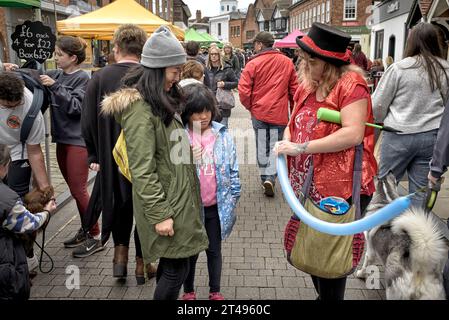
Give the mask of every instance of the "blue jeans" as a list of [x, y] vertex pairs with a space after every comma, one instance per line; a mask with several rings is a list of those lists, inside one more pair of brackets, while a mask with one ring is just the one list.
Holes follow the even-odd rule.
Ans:
[[273, 150], [275, 143], [282, 140], [284, 129], [285, 131], [286, 126], [272, 124], [268, 123], [252, 118], [252, 122], [255, 132], [256, 136], [256, 140], [257, 160], [260, 172], [261, 181], [262, 183], [267, 180], [271, 181], [274, 185], [277, 174], [276, 173], [276, 164], [275, 157]]
[[[379, 172], [379, 178], [385, 177], [389, 172], [393, 173], [398, 182], [407, 172], [409, 184], [409, 193], [413, 193], [423, 187], [427, 186], [428, 180], [427, 178], [430, 168], [429, 164], [432, 157], [438, 130], [433, 130], [427, 132], [412, 134], [407, 134], [401, 135], [388, 132], [383, 132], [383, 138], [381, 146], [381, 150]], [[412, 197], [412, 205], [419, 207], [422, 206], [425, 194], [423, 191]]]

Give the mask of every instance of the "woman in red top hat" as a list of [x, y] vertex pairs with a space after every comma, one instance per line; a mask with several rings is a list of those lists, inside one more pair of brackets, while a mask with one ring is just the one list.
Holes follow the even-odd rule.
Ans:
[[[362, 170], [360, 188], [360, 208], [362, 213], [366, 208], [375, 190], [373, 178], [378, 168], [374, 156], [374, 131], [365, 126], [365, 122], [372, 122], [373, 118], [370, 94], [362, 70], [354, 65], [350, 65], [350, 53], [346, 49], [351, 39], [349, 35], [333, 27], [319, 23], [314, 23], [307, 36], [298, 37], [296, 41], [300, 48], [300, 86], [295, 95], [295, 107], [284, 135], [284, 140], [277, 143], [275, 153], [288, 155], [289, 178], [298, 198], [305, 183], [309, 169], [313, 170], [312, 181], [306, 196], [318, 206], [329, 197], [340, 197], [351, 205], [353, 192], [353, 178], [356, 146], [363, 143]], [[319, 300], [343, 300], [347, 273], [337, 278], [328, 279], [311, 274]], [[341, 125], [317, 120], [317, 110], [322, 107], [341, 112]], [[363, 244], [357, 249], [353, 241], [353, 252], [356, 256], [353, 263], [355, 268], [362, 254]], [[359, 240], [363, 242], [363, 236], [359, 236]]]

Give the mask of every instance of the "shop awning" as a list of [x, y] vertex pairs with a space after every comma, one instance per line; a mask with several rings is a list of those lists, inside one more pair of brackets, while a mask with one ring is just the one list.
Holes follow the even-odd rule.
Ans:
[[25, 8], [29, 8], [33, 7], [40, 8], [41, 6], [40, 0], [0, 0], [0, 7], [12, 7]]
[[305, 34], [299, 30], [297, 30], [299, 29], [295, 30], [291, 33], [281, 40], [275, 42], [274, 47], [277, 48], [298, 48], [298, 46], [296, 42], [296, 38], [299, 36], [304, 36]]
[[60, 34], [67, 35], [78, 36], [89, 39], [111, 40], [116, 29], [123, 24], [136, 24], [146, 31], [150, 35], [162, 25], [168, 26], [179, 40], [184, 40], [184, 31], [150, 12], [139, 4], [133, 0], [117, 0], [104, 7], [89, 13], [73, 18], [57, 21], [57, 29]]
[[192, 41], [200, 43], [201, 46], [208, 46], [212, 43], [216, 43], [220, 48], [222, 45], [220, 41], [213, 38], [213, 37], [206, 33], [200, 33], [195, 30], [196, 29], [190, 28], [192, 29], [188, 29], [185, 33], [185, 42]]

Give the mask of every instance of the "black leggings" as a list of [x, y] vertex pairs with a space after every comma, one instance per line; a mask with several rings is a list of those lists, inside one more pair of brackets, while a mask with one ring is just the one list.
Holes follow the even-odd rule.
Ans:
[[[220, 222], [217, 205], [205, 207], [205, 227], [209, 241], [209, 246], [206, 250], [209, 279], [210, 292], [220, 292], [220, 287], [222, 266], [221, 243], [221, 231]], [[195, 255], [190, 258], [190, 270], [186, 280], [184, 283], [184, 292], [194, 292], [194, 283], [196, 264], [199, 255]]]
[[189, 258], [175, 259], [164, 258], [160, 258], [156, 278], [157, 283], [156, 288], [154, 294], [154, 300], [177, 300], [179, 296], [180, 289], [186, 278], [188, 274], [189, 270]]
[[[112, 235], [114, 243], [114, 246], [123, 245], [129, 248], [130, 239], [132, 230], [133, 222], [133, 206], [132, 201], [127, 201], [120, 209], [115, 211], [114, 219], [114, 225], [112, 231]], [[137, 227], [134, 230], [134, 238], [136, 253], [136, 257], [142, 257], [142, 254], [140, 240], [137, 231]]]
[[[318, 299], [321, 300], [344, 300], [344, 297], [347, 277], [340, 278], [336, 279], [327, 279], [318, 277], [312, 275], [312, 280], [316, 290], [319, 296]], [[363, 215], [373, 196], [361, 195], [360, 198], [360, 206], [362, 214]], [[348, 203], [352, 204], [352, 198], [348, 199]]]

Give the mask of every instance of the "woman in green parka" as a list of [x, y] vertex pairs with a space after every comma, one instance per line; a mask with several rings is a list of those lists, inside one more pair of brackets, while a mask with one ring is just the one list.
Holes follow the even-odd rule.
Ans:
[[103, 113], [113, 114], [123, 129], [126, 142], [129, 165], [133, 187], [134, 216], [142, 246], [143, 257], [146, 263], [154, 262], [159, 259], [154, 297], [157, 300], [174, 300], [178, 298], [180, 289], [189, 271], [189, 258], [208, 248], [208, 239], [201, 218], [201, 205], [199, 184], [193, 163], [189, 140], [183, 128], [181, 117], [178, 112], [182, 103], [182, 95], [177, 84], [180, 78], [181, 67], [186, 61], [186, 55], [182, 46], [167, 27], [160, 27], [147, 41], [143, 49], [140, 65], [129, 71], [123, 80], [126, 87], [103, 100]]

